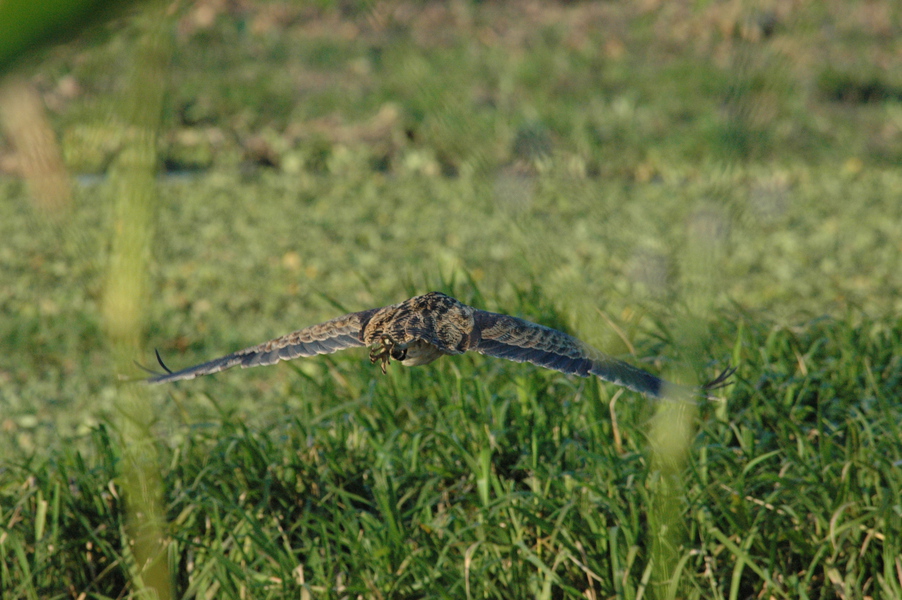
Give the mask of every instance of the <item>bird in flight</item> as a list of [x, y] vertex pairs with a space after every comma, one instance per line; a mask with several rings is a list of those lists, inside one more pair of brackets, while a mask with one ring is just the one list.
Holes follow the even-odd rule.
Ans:
[[[607, 355], [563, 332], [511, 316], [478, 310], [440, 292], [431, 292], [394, 305], [348, 314], [183, 370], [172, 372], [157, 353], [158, 364], [167, 372], [145, 379], [149, 383], [166, 383], [215, 373], [237, 366], [245, 368], [273, 364], [283, 360], [326, 354], [353, 347], [372, 347], [369, 357], [372, 363], [379, 363], [384, 374], [392, 359], [406, 366], [425, 365], [445, 355], [457, 355], [469, 351], [517, 362], [527, 362], [564, 373], [583, 377], [594, 376], [654, 398], [660, 398], [669, 384], [650, 373]], [[729, 369], [697, 390], [707, 397], [710, 391], [726, 385], [734, 370]]]

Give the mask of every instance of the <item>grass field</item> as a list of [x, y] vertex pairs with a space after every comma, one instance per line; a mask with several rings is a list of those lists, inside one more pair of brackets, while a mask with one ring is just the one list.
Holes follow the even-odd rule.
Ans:
[[[14, 144], [0, 139], [0, 265], [0, 590], [3, 598], [902, 598], [902, 67], [902, 10], [889, 1], [800, 3], [527, 3], [519, 2], [281, 4], [197, 2], [160, 19], [166, 43], [142, 42], [154, 19], [122, 20], [35, 58], [23, 72], [43, 99], [73, 183], [72, 207], [57, 214], [29, 208], [36, 182], [18, 174]], [[693, 384], [732, 364], [738, 371], [718, 402], [654, 401], [608, 384], [478, 356], [449, 357], [415, 370], [393, 365], [384, 377], [361, 350], [151, 388], [129, 383], [158, 348], [172, 368], [193, 364], [347, 312], [389, 304], [435, 288], [476, 306], [557, 327], [661, 376]], [[130, 209], [127, 161], [141, 126], [153, 131], [161, 176], [138, 185], [148, 200]], [[110, 324], [110, 290], [120, 285], [139, 308], [133, 341]], [[157, 106], [147, 64], [168, 53], [165, 94]], [[123, 264], [123, 232], [152, 239], [143, 255]], [[160, 124], [141, 122], [140, 105], [160, 108]]]

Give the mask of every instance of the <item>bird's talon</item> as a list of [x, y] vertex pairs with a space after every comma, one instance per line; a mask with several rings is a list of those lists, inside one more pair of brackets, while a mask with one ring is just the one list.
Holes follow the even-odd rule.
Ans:
[[394, 341], [387, 336], [380, 337], [380, 345], [374, 348], [370, 352], [370, 360], [374, 365], [377, 361], [381, 361], [380, 367], [383, 374], [387, 374], [387, 368], [392, 358], [402, 361], [403, 355], [407, 352], [397, 350]]

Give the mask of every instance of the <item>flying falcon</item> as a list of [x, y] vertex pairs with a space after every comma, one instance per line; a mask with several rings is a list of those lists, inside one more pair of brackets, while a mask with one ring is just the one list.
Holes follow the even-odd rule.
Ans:
[[[274, 364], [280, 361], [331, 353], [351, 347], [371, 346], [370, 362], [379, 362], [384, 374], [392, 358], [405, 366], [425, 365], [445, 355], [457, 355], [469, 351], [517, 362], [527, 362], [564, 373], [584, 377], [592, 375], [654, 398], [662, 397], [666, 382], [648, 372], [606, 355], [566, 333], [511, 316], [479, 310], [439, 292], [431, 292], [390, 306], [348, 314], [183, 370], [171, 372], [157, 353], [158, 362], [166, 372], [146, 379], [147, 383], [166, 383], [216, 373], [236, 366], [249, 367]], [[703, 394], [726, 384], [733, 370], [728, 370], [698, 390]]]

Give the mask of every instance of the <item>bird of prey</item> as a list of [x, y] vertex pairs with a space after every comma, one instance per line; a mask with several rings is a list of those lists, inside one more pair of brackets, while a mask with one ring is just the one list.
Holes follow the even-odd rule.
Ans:
[[[330, 353], [353, 347], [372, 347], [369, 357], [372, 363], [379, 362], [384, 374], [392, 358], [405, 366], [425, 365], [445, 355], [457, 355], [469, 351], [517, 362], [527, 362], [564, 373], [584, 377], [592, 375], [654, 398], [661, 397], [668, 384], [663, 380], [630, 364], [606, 355], [566, 333], [511, 316], [478, 310], [440, 292], [431, 292], [394, 305], [348, 314], [183, 370], [172, 372], [157, 354], [158, 361], [166, 372], [146, 379], [147, 383], [166, 383], [216, 373], [235, 366], [248, 367], [273, 364], [279, 361]], [[725, 384], [733, 370], [728, 370], [696, 391], [704, 394]]]

